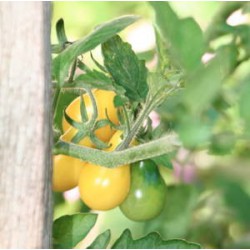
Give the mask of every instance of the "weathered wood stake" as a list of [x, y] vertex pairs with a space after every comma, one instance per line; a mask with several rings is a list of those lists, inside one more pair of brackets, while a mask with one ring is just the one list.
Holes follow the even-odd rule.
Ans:
[[0, 248], [50, 248], [52, 216], [51, 193], [51, 103], [50, 66], [50, 3], [36, 2], [0, 2], [0, 9]]

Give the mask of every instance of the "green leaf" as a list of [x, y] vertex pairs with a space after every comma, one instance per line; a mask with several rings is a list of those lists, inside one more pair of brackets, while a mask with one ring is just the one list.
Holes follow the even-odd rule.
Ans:
[[85, 214], [81, 213], [83, 214], [79, 214], [69, 215], [63, 216], [55, 220], [53, 224], [53, 242], [54, 248], [72, 248], [76, 246], [88, 233], [94, 225], [97, 219], [97, 215], [88, 213], [89, 214]]
[[250, 26], [248, 25], [239, 25], [235, 27], [234, 31], [240, 36], [241, 42], [242, 47], [244, 48], [246, 52], [246, 56], [250, 57]]
[[119, 18], [112, 20], [96, 27], [92, 33], [82, 39], [77, 41], [70, 46], [66, 49], [53, 60], [52, 67], [52, 72], [53, 76], [57, 79], [59, 86], [63, 86], [65, 77], [67, 76], [70, 66], [77, 57], [82, 54], [93, 49], [98, 45], [106, 41], [125, 28], [136, 21], [139, 18], [136, 16], [124, 16]]
[[74, 87], [81, 87], [85, 88], [87, 87], [91, 88], [95, 88], [107, 90], [112, 90], [114, 89], [113, 84], [111, 79], [103, 73], [99, 71], [95, 70], [91, 71], [89, 71], [84, 74], [79, 75], [74, 81]]
[[219, 50], [217, 55], [214, 59], [210, 61], [206, 67], [199, 68], [195, 73], [187, 79], [188, 82], [183, 94], [184, 104], [192, 114], [196, 114], [202, 111], [206, 108], [217, 98], [220, 93], [221, 87], [225, 79], [232, 71], [237, 61], [237, 53], [236, 48], [233, 44], [232, 46], [225, 46]]
[[170, 155], [169, 154], [166, 154], [152, 158], [151, 159], [158, 165], [160, 165], [166, 167], [170, 169], [173, 169], [173, 165], [171, 161]]
[[200, 119], [194, 116], [184, 115], [183, 116], [179, 122], [176, 127], [176, 131], [178, 132], [180, 138], [184, 145], [184, 147], [191, 148], [195, 148], [203, 145], [209, 142], [210, 137], [212, 132], [212, 128], [211, 125], [201, 121]]
[[240, 184], [235, 182], [236, 181], [226, 180], [225, 178], [221, 177], [221, 178], [218, 185], [223, 188], [224, 194], [224, 198], [228, 206], [234, 211], [234, 215], [243, 223], [247, 226], [249, 227], [250, 223], [250, 215], [249, 211], [250, 203], [250, 197], [248, 193], [242, 188]]
[[250, 104], [250, 85], [249, 83], [250, 79], [250, 75], [249, 75], [243, 80], [242, 84], [242, 88], [240, 92], [239, 101], [239, 109], [240, 115], [243, 119], [244, 123], [245, 131], [248, 135], [250, 135], [249, 131], [250, 123], [250, 114], [249, 110]]
[[144, 61], [139, 61], [136, 55], [131, 48], [130, 44], [123, 42], [119, 36], [115, 36], [106, 42], [102, 44], [102, 51], [104, 58], [104, 64], [106, 68], [109, 72], [117, 85], [122, 87], [126, 90], [125, 94], [130, 100], [135, 101], [139, 101], [144, 100], [148, 92], [147, 77], [147, 69]]
[[108, 245], [110, 241], [111, 235], [111, 234], [110, 230], [106, 230], [106, 231], [99, 235], [97, 237], [91, 244], [87, 249], [103, 249], [107, 248]]
[[162, 2], [152, 1], [150, 3], [153, 8], [155, 12], [156, 25], [159, 32], [164, 40], [170, 43], [170, 51], [172, 55], [172, 59], [178, 63], [182, 65], [183, 68], [189, 71], [193, 70], [200, 66], [201, 62], [201, 58], [204, 52], [205, 45], [203, 39], [202, 31], [197, 23], [191, 18], [179, 19], [170, 6], [167, 2]]
[[231, 131], [224, 131], [222, 132], [212, 136], [211, 140], [211, 144], [209, 148], [209, 153], [212, 154], [217, 155], [221, 155], [230, 154], [232, 151], [236, 143], [236, 138], [235, 134]]
[[56, 24], [56, 31], [59, 44], [65, 44], [67, 41], [67, 39], [64, 26], [64, 21], [61, 17], [61, 20], [60, 18]]
[[228, 25], [226, 22], [229, 16], [234, 12], [242, 7], [245, 3], [242, 1], [230, 1], [232, 2], [227, 2], [221, 3], [220, 7], [212, 18], [211, 21], [204, 34], [207, 41], [208, 42], [219, 37], [220, 36], [224, 35], [233, 31], [235, 27]]
[[199, 196], [198, 191], [193, 185], [188, 185], [180, 184], [175, 186], [168, 186], [167, 194], [166, 198], [166, 202], [162, 212], [158, 217], [145, 223], [144, 226], [144, 232], [147, 233], [154, 231], [159, 232], [163, 237], [172, 238], [181, 238], [185, 237], [188, 233], [190, 229], [190, 223], [192, 219], [193, 211], [198, 201]]
[[175, 239], [171, 240], [163, 240], [158, 233], [155, 232], [151, 233], [144, 237], [136, 240], [133, 239], [131, 233], [128, 229], [126, 229], [112, 247], [112, 249], [201, 249], [200, 245], [193, 243], [188, 242], [184, 240]]

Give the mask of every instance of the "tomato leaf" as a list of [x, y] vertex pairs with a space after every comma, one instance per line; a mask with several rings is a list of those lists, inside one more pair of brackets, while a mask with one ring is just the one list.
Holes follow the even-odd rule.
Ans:
[[99, 235], [97, 237], [91, 244], [87, 249], [103, 249], [107, 248], [108, 245], [111, 237], [111, 233], [110, 230], [106, 230], [106, 231]]
[[165, 155], [156, 156], [158, 157], [150, 158], [158, 165], [160, 165], [166, 167], [170, 169], [173, 169], [173, 165], [171, 161], [170, 155], [168, 154], [163, 154]]
[[85, 87], [91, 88], [95, 88], [107, 90], [114, 90], [113, 84], [111, 78], [108, 77], [108, 76], [101, 72], [96, 70], [92, 70], [94, 71], [89, 71], [84, 74], [79, 75], [74, 81], [74, 87], [80, 87], [87, 88]]
[[188, 148], [195, 148], [205, 144], [209, 142], [212, 132], [212, 127], [209, 123], [204, 123], [199, 117], [188, 115], [183, 115], [179, 121], [179, 122], [176, 127], [176, 131], [177, 131], [180, 138], [183, 143], [184, 146]]
[[53, 224], [53, 242], [54, 248], [72, 248], [76, 246], [76, 244], [80, 242], [88, 233], [94, 225], [97, 219], [97, 215], [88, 213], [88, 214], [80, 213], [82, 214], [80, 214], [69, 215], [63, 216], [55, 220]]
[[130, 100], [135, 101], [142, 101], [146, 96], [148, 92], [147, 77], [147, 69], [144, 61], [140, 61], [132, 49], [130, 44], [123, 42], [119, 36], [115, 36], [102, 44], [102, 51], [104, 58], [104, 64], [107, 69], [117, 85], [122, 87], [126, 90], [125, 94]]
[[111, 249], [201, 249], [200, 245], [199, 245], [195, 243], [191, 243], [184, 240], [177, 239], [169, 240], [163, 240], [159, 234], [155, 232], [151, 233], [144, 237], [136, 240], [133, 239], [131, 233], [128, 229], [126, 229], [114, 244]]
[[179, 19], [170, 6], [167, 2], [161, 2], [153, 1], [149, 3], [153, 8], [155, 12], [156, 26], [159, 32], [162, 37], [166, 42], [170, 43], [170, 50], [173, 60], [178, 64], [188, 71], [192, 71], [201, 65], [201, 58], [204, 52], [204, 44], [202, 32], [198, 24], [191, 18]]
[[249, 131], [250, 123], [250, 114], [249, 110], [250, 104], [250, 83], [249, 85], [250, 79], [250, 75], [248, 75], [242, 82], [242, 86], [240, 92], [240, 96], [238, 101], [239, 103], [239, 109], [240, 115], [244, 122], [245, 132], [248, 136], [250, 135]]
[[136, 16], [123, 16], [105, 23], [96, 27], [92, 33], [82, 39], [77, 41], [68, 47], [53, 60], [52, 67], [52, 74], [57, 80], [59, 86], [62, 87], [64, 83], [64, 79], [65, 79], [68, 73], [70, 66], [76, 58], [80, 55], [89, 51], [93, 49], [98, 45], [106, 41], [117, 33], [121, 31], [128, 26], [136, 21], [139, 18]]
[[207, 66], [203, 68], [199, 68], [194, 74], [187, 79], [187, 86], [183, 93], [184, 103], [193, 114], [197, 114], [203, 110], [213, 101], [218, 97], [222, 86], [223, 81], [231, 72], [237, 61], [237, 50], [234, 44], [229, 46], [225, 46], [219, 50], [215, 58], [209, 62]]
[[199, 195], [197, 188], [192, 185], [179, 184], [174, 186], [175, 185], [168, 186], [166, 202], [162, 212], [158, 217], [149, 221], [144, 224], [145, 233], [149, 233], [153, 231], [159, 232], [163, 236], [161, 237], [166, 237], [170, 238], [175, 237], [182, 238], [186, 236], [190, 230], [190, 223], [193, 213], [193, 211], [197, 204], [198, 203]]
[[224, 198], [227, 205], [233, 210], [232, 217], [237, 217], [237, 219], [243, 223], [249, 228], [250, 222], [250, 216], [249, 212], [250, 202], [250, 196], [246, 189], [244, 186], [234, 180], [227, 178], [224, 176], [219, 176], [217, 183], [218, 187], [222, 189], [223, 191]]

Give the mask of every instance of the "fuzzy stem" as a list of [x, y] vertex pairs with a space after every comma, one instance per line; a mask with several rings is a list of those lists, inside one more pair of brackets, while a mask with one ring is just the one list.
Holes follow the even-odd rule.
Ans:
[[176, 136], [177, 135], [168, 135], [159, 139], [143, 144], [120, 151], [108, 152], [79, 145], [67, 142], [61, 140], [55, 145], [53, 150], [53, 154], [62, 154], [67, 155], [95, 164], [110, 168], [114, 168], [123, 165], [129, 164], [141, 160], [151, 158], [165, 154], [174, 151], [180, 144]]

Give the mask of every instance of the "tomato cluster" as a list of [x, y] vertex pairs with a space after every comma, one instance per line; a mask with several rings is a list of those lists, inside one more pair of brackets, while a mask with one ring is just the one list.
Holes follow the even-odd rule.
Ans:
[[[80, 196], [84, 203], [94, 210], [108, 210], [119, 206], [124, 215], [132, 220], [141, 221], [152, 219], [161, 212], [165, 203], [166, 191], [166, 186], [159, 172], [157, 165], [152, 160], [144, 160], [131, 165], [126, 165], [113, 168], [108, 168], [82, 161], [79, 159], [64, 155], [55, 155], [53, 159], [54, 160], [53, 169], [53, 190], [63, 192], [75, 187], [79, 186]], [[92, 93], [95, 99], [98, 113], [97, 120], [109, 118], [112, 123], [118, 125], [119, 121], [117, 111], [114, 105], [115, 92], [111, 91], [99, 90], [94, 90]], [[122, 141], [122, 131], [112, 129], [109, 124], [95, 130], [95, 136], [104, 142], [108, 142], [110, 146], [106, 151], [113, 151]], [[70, 118], [81, 123], [81, 112], [80, 108], [81, 98], [78, 97], [67, 107], [65, 111]], [[71, 126], [64, 117], [62, 125], [64, 133], [61, 139], [70, 142], [77, 132], [77, 129]], [[88, 117], [93, 116], [93, 106], [89, 94], [83, 94], [83, 99]], [[78, 144], [90, 147], [96, 147], [88, 137], [84, 137]]]

